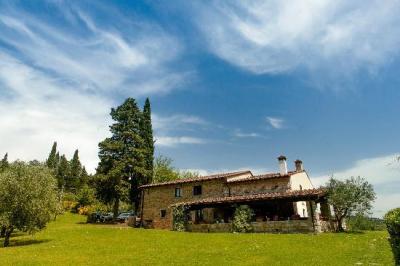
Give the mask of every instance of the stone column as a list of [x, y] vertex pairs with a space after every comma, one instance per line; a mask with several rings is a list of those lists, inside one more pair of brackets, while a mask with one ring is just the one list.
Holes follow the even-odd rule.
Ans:
[[321, 226], [319, 217], [316, 211], [316, 205], [315, 201], [307, 201], [307, 207], [308, 217], [308, 221], [311, 222], [313, 231], [317, 233], [321, 232]]

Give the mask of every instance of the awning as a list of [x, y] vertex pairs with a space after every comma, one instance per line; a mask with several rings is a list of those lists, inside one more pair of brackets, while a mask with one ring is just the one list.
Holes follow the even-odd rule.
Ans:
[[173, 204], [172, 203], [171, 207], [182, 206], [182, 205], [191, 207], [211, 205], [225, 204], [230, 203], [244, 203], [266, 201], [284, 200], [303, 201], [311, 200], [318, 201], [324, 199], [326, 195], [326, 190], [321, 188], [317, 189], [299, 190], [292, 191], [294, 190], [283, 191], [281, 192], [266, 193], [243, 195], [220, 197], [213, 197], [201, 199], [193, 201], [182, 202]]

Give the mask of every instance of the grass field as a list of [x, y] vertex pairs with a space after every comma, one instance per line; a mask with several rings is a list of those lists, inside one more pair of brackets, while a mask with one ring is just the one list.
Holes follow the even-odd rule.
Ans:
[[7, 248], [0, 248], [0, 265], [304, 265], [392, 265], [392, 255], [388, 244], [386, 232], [380, 231], [355, 234], [346, 233], [340, 234], [228, 234], [181, 233], [168, 231], [136, 229], [113, 226], [84, 224], [85, 217], [71, 214], [66, 214], [49, 224], [47, 229], [32, 236], [28, 235], [18, 235], [12, 238], [11, 246]]

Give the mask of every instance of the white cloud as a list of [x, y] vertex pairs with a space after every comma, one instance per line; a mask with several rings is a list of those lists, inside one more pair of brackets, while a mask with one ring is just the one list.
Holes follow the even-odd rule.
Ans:
[[284, 120], [280, 118], [274, 117], [269, 117], [271, 116], [267, 117], [266, 118], [266, 119], [270, 126], [271, 126], [276, 129], [282, 129], [284, 126]]
[[209, 124], [207, 121], [200, 117], [192, 115], [180, 114], [176, 114], [167, 116], [163, 116], [153, 113], [152, 116], [153, 126], [156, 131], [159, 130], [166, 131], [179, 128], [179, 129], [183, 129], [188, 126], [206, 126]]
[[202, 3], [197, 2], [191, 14], [204, 36], [211, 51], [221, 58], [242, 68], [258, 74], [267, 73], [276, 73], [290, 71], [298, 67], [306, 67], [313, 70], [328, 67], [330, 71], [340, 72], [344, 75], [349, 71], [365, 68], [371, 70], [393, 60], [399, 53], [398, 45], [400, 41], [400, 2], [396, 0], [378, 1], [314, 0], [298, 1], [280, 0], [262, 1], [238, 1], [217, 1]]
[[5, 89], [11, 96], [0, 99], [0, 123], [2, 127], [0, 134], [1, 143], [0, 148], [4, 153], [8, 152], [11, 160], [19, 159], [26, 160], [38, 159], [43, 160], [47, 157], [53, 141], [58, 141], [61, 153], [66, 153], [67, 157], [71, 157], [75, 149], [79, 148], [81, 158], [88, 170], [93, 171], [97, 164], [97, 145], [108, 133], [108, 115], [110, 102], [97, 96], [79, 93], [61, 84], [56, 80], [34, 69], [7, 55], [0, 53], [0, 88]]
[[161, 146], [174, 147], [181, 144], [203, 144], [207, 143], [207, 140], [200, 138], [185, 136], [172, 137], [168, 136], [159, 136], [155, 137], [156, 141], [156, 143], [155, 141], [156, 146]]
[[261, 135], [257, 133], [253, 132], [247, 133], [239, 132], [235, 132], [234, 135], [235, 137], [242, 138], [253, 138], [260, 137]]
[[[209, 142], [205, 139], [191, 136], [182, 135], [184, 131], [194, 131], [200, 128], [207, 127], [210, 123], [202, 118], [197, 116], [184, 114], [176, 114], [167, 116], [163, 116], [153, 113], [152, 118], [154, 133], [156, 141], [155, 143], [156, 147], [175, 147], [179, 145], [190, 144], [205, 144]], [[181, 134], [179, 136], [176, 134]]]
[[[109, 134], [108, 126], [111, 122], [109, 116], [110, 108], [120, 103], [113, 100], [129, 95], [136, 97], [143, 95], [167, 93], [182, 86], [187, 78], [193, 76], [192, 72], [173, 71], [170, 66], [180, 55], [183, 48], [177, 40], [158, 26], [133, 16], [129, 18], [115, 10], [107, 9], [105, 13], [100, 14], [103, 20], [107, 16], [112, 16], [112, 22], [102, 26], [90, 14], [69, 2], [50, 2], [48, 8], [54, 11], [53, 7], [58, 5], [61, 12], [52, 17], [51, 21], [48, 16], [35, 16], [12, 4], [0, 5], [0, 55], [0, 123], [2, 127], [0, 134], [0, 152], [8, 152], [11, 160], [17, 159], [28, 160], [36, 159], [43, 160], [47, 157], [53, 141], [57, 141], [61, 153], [71, 157], [75, 149], [79, 149], [82, 162], [92, 172], [98, 164], [98, 143]], [[196, 142], [196, 139], [182, 138], [178, 142]]]
[[235, 129], [237, 130], [234, 130], [233, 135], [234, 137], [239, 138], [257, 138], [264, 137], [260, 134], [255, 132], [243, 132], [239, 129]]
[[375, 190], [377, 194], [377, 198], [374, 204], [373, 214], [377, 216], [381, 216], [391, 208], [399, 207], [400, 199], [400, 184], [399, 180], [400, 172], [400, 163], [398, 160], [398, 154], [392, 154], [384, 156], [364, 159], [356, 161], [350, 168], [333, 172], [323, 176], [312, 178], [313, 183], [315, 186], [324, 185], [332, 174], [335, 178], [344, 179], [353, 176], [359, 176], [365, 178], [369, 183], [373, 184]]

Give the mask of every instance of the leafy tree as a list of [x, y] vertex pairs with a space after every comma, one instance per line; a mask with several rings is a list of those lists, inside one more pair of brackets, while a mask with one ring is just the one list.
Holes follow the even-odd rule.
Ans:
[[[97, 170], [100, 178], [97, 181], [97, 185], [106, 187], [98, 187], [97, 195], [102, 199], [104, 203], [112, 203], [115, 217], [118, 213], [119, 201], [123, 199], [126, 191], [130, 191], [130, 199], [134, 204], [136, 210], [138, 208], [140, 199], [138, 186], [146, 183], [146, 177], [148, 173], [145, 166], [145, 155], [144, 142], [141, 135], [140, 122], [142, 115], [134, 99], [128, 98], [124, 103], [115, 109], [111, 108], [111, 118], [115, 121], [110, 127], [112, 136], [99, 143], [99, 155], [100, 161]], [[109, 194], [104, 194], [105, 191]]]
[[6, 167], [7, 169], [9, 165], [8, 158], [8, 153], [6, 153], [0, 163], [0, 171], [2, 171], [6, 169]]
[[180, 178], [179, 173], [172, 165], [173, 160], [171, 158], [160, 155], [160, 156], [156, 157], [154, 164], [153, 184], [154, 183], [156, 183], [170, 181], [175, 180]]
[[60, 162], [57, 171], [57, 180], [58, 186], [61, 190], [62, 189], [68, 184], [67, 181], [70, 175], [70, 166], [68, 161], [64, 154], [60, 158]]
[[375, 193], [373, 189], [372, 185], [362, 178], [358, 177], [356, 178], [352, 177], [344, 181], [338, 180], [331, 177], [327, 185], [328, 199], [328, 203], [333, 206], [334, 214], [336, 219], [337, 227], [336, 231], [344, 231], [343, 226], [343, 222], [344, 218], [348, 218], [352, 215], [362, 215], [368, 212], [372, 207], [372, 203], [375, 198]]
[[145, 158], [145, 166], [147, 171], [145, 178], [144, 183], [152, 183], [153, 174], [154, 148], [154, 143], [152, 126], [151, 115], [151, 107], [149, 99], [147, 98], [144, 105], [142, 116], [140, 123], [141, 135], [143, 139], [145, 152], [144, 154]]
[[57, 167], [58, 161], [56, 157], [57, 151], [57, 142], [54, 142], [50, 153], [48, 159], [46, 161], [46, 165], [50, 168], [52, 169], [56, 169]]
[[180, 171], [178, 172], [179, 178], [193, 178], [198, 177], [200, 176], [198, 172], [189, 171], [187, 170], [183, 170], [185, 171]]
[[79, 159], [79, 157], [78, 150], [75, 150], [73, 157], [70, 163], [70, 177], [68, 178], [68, 182], [67, 186], [69, 189], [70, 190], [78, 189], [80, 185], [80, 181], [82, 169], [82, 165]]
[[21, 162], [16, 162], [11, 164], [4, 172], [0, 173], [0, 225], [5, 228], [4, 241], [4, 246], [8, 247], [10, 237], [15, 228], [21, 231], [32, 233], [37, 230], [43, 229], [57, 211], [57, 202], [56, 181], [52, 173], [47, 167], [41, 166], [31, 166]]
[[35, 159], [28, 162], [28, 164], [32, 166], [46, 166], [46, 164], [39, 161]]

